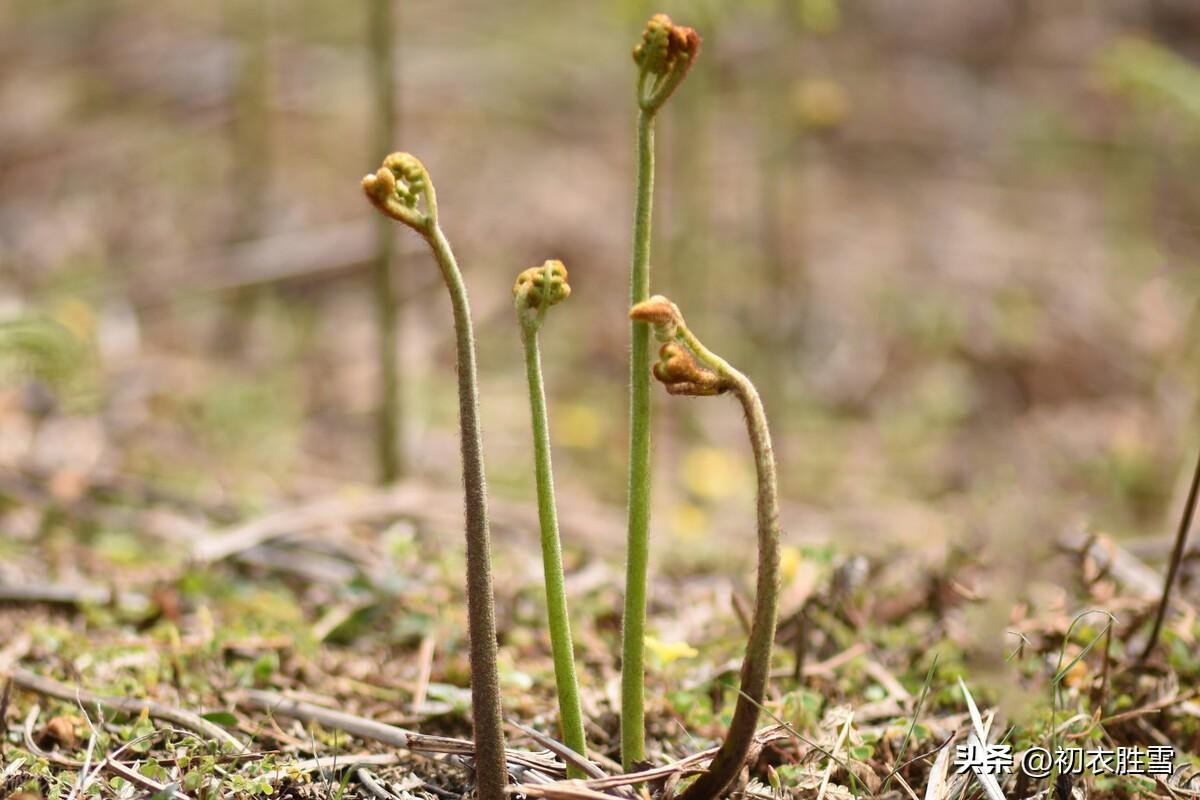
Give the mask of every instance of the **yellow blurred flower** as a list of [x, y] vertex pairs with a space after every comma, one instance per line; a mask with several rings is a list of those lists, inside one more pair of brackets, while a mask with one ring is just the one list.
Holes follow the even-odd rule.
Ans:
[[699, 537], [708, 529], [709, 515], [700, 507], [694, 504], [682, 503], [674, 506], [670, 511], [670, 528], [673, 534], [680, 539], [693, 540]]
[[57, 305], [53, 314], [54, 319], [66, 328], [81, 342], [90, 341], [93, 337], [96, 327], [96, 314], [94, 309], [88, 304], [76, 298], [67, 298]]
[[554, 436], [562, 446], [581, 449], [594, 449], [600, 445], [604, 434], [604, 426], [601, 418], [596, 409], [589, 405], [575, 403], [562, 406], [553, 427]]
[[803, 555], [799, 549], [793, 546], [785, 546], [781, 548], [780, 559], [780, 572], [783, 584], [789, 584], [795, 579], [804, 561]]
[[689, 450], [684, 456], [681, 467], [681, 476], [685, 487], [697, 497], [707, 500], [721, 500], [737, 495], [744, 485], [747, 474], [739, 458], [728, 450], [710, 447], [698, 447]]
[[665, 667], [682, 658], [693, 658], [700, 653], [685, 642], [664, 642], [653, 636], [645, 635], [644, 640], [646, 649]]
[[842, 124], [849, 115], [851, 108], [849, 96], [840, 84], [828, 79], [815, 78], [801, 81], [794, 90], [793, 103], [794, 111], [800, 123], [807, 129], [819, 130], [834, 128]]

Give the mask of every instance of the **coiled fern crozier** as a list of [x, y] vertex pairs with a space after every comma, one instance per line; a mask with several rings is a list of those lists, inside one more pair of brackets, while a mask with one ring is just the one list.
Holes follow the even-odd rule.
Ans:
[[721, 795], [740, 772], [751, 746], [768, 679], [777, 619], [780, 566], [780, 529], [776, 469], [767, 421], [760, 396], [749, 379], [703, 345], [688, 328], [677, 306], [665, 297], [656, 296], [631, 308], [630, 317], [653, 326], [657, 338], [663, 342], [653, 373], [671, 395], [710, 396], [731, 392], [738, 398], [744, 412], [757, 475], [757, 523], [758, 557], [755, 606], [746, 652], [742, 663], [739, 695], [727, 735], [706, 772], [684, 791], [682, 800], [710, 800]]
[[439, 267], [451, 299], [456, 342], [461, 454], [465, 496], [468, 623], [469, 627], [471, 686], [477, 787], [479, 800], [504, 800], [507, 776], [497, 660], [497, 644], [486, 486], [481, 435], [474, 335], [466, 288], [451, 248], [439, 225], [435, 189], [423, 164], [409, 153], [392, 153], [385, 158], [379, 170], [364, 177], [361, 184], [369, 200], [383, 213], [412, 228], [426, 240]]

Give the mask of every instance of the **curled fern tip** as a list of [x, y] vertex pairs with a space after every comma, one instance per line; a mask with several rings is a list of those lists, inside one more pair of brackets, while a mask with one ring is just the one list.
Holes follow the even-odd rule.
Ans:
[[571, 288], [567, 282], [568, 273], [562, 262], [557, 260], [547, 260], [542, 266], [530, 268], [520, 273], [513, 289], [514, 298], [532, 308], [539, 308], [543, 305], [552, 306], [564, 301], [570, 296]]
[[700, 49], [701, 37], [693, 28], [674, 24], [668, 15], [659, 13], [648, 20], [640, 42], [633, 50], [633, 58], [639, 69], [639, 103], [644, 110], [653, 113], [665, 102], [689, 71]]
[[[436, 200], [432, 183], [424, 166], [417, 158], [407, 153], [398, 152], [387, 155], [382, 165], [375, 173], [366, 175], [362, 180], [363, 189], [369, 200], [382, 212], [412, 227], [420, 229], [436, 221]], [[422, 199], [425, 205], [422, 211]]]
[[676, 342], [667, 342], [660, 350], [660, 360], [653, 365], [652, 371], [655, 378], [661, 382], [670, 394], [690, 396], [710, 396], [720, 394], [728, 389], [727, 383], [715, 372], [700, 365], [688, 349]]

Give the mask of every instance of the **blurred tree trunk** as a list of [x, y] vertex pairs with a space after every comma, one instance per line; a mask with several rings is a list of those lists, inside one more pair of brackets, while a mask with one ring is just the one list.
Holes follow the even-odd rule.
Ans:
[[[805, 135], [792, 114], [792, 95], [804, 74], [806, 33], [791, 5], [777, 10], [777, 26], [800, 52], [798, 62], [763, 66], [775, 73], [757, 89], [759, 109], [758, 164], [757, 229], [753, 231], [760, 252], [769, 299], [766, 319], [752, 329], [758, 332], [761, 376], [757, 380], [765, 407], [776, 432], [774, 448], [782, 472], [786, 474], [791, 375], [801, 346], [800, 323], [805, 310], [804, 288], [807, 267], [804, 257], [803, 231], [806, 223], [801, 199], [803, 195]], [[798, 188], [789, 194], [788, 187]]]
[[240, 241], [258, 237], [263, 227], [271, 167], [269, 136], [269, 108], [270, 96], [268, 46], [269, 4], [258, 0], [241, 0], [234, 3], [230, 13], [231, 21], [240, 39], [238, 65], [232, 99], [233, 107], [231, 134], [235, 165], [234, 176], [236, 182], [234, 203], [233, 238]]
[[[272, 168], [269, 135], [269, 110], [270, 94], [268, 42], [270, 4], [264, 0], [227, 0], [226, 16], [231, 38], [238, 48], [231, 98], [230, 146], [232, 151], [231, 215], [227, 244], [232, 245], [259, 237], [263, 230]], [[264, 290], [262, 286], [250, 286], [237, 290], [223, 312], [215, 346], [223, 353], [240, 351], [246, 335], [246, 326]]]
[[[768, 326], [761, 351], [763, 355], [762, 375], [759, 380], [765, 408], [776, 418], [779, 431], [775, 448], [778, 460], [783, 463], [785, 459], [788, 394], [788, 379], [797, 342], [794, 335], [799, 304], [795, 295], [796, 284], [791, 273], [805, 270], [801, 252], [798, 247], [790, 260], [785, 256], [781, 226], [781, 183], [794, 178], [790, 173], [799, 172], [799, 165], [791, 162], [787, 145], [776, 132], [776, 126], [767, 120], [765, 140], [760, 147], [759, 184], [758, 237], [770, 292]], [[797, 229], [803, 224], [802, 209], [790, 208], [786, 211]]]
[[[404, 472], [403, 426], [398, 349], [399, 308], [396, 296], [396, 273], [393, 222], [382, 215], [377, 215], [377, 246], [373, 267], [373, 289], [376, 307], [378, 331], [378, 351], [381, 386], [377, 411], [377, 455], [379, 480], [386, 484], [397, 480]], [[372, 139], [373, 165], [397, 147], [394, 64], [394, 24], [392, 0], [369, 0], [368, 30], [373, 88], [373, 135]]]

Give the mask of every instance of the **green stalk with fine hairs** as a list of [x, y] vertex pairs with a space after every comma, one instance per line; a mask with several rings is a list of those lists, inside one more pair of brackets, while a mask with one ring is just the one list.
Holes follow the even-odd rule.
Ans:
[[[630, 391], [630, 424], [627, 529], [626, 580], [622, 630], [621, 733], [621, 759], [627, 772], [645, 759], [644, 702], [644, 647], [649, 545], [650, 465], [650, 333], [647, 325], [634, 319], [631, 323]], [[649, 270], [654, 173], [654, 119], [659, 110], [686, 75], [699, 51], [700, 38], [693, 29], [674, 25], [668, 16], [659, 13], [650, 19], [633, 54], [638, 70], [637, 177], [631, 264], [630, 301], [632, 306], [649, 298]]]
[[656, 296], [631, 308], [630, 317], [653, 326], [657, 338], [664, 343], [652, 374], [674, 395], [707, 396], [733, 392], [742, 406], [756, 467], [758, 557], [755, 606], [741, 671], [739, 695], [727, 734], [707, 770], [682, 793], [682, 800], [713, 800], [723, 794], [741, 771], [752, 744], [769, 677], [776, 628], [780, 575], [780, 526], [776, 468], [768, 424], [759, 394], [748, 378], [702, 344], [688, 328], [678, 308], [664, 297]]
[[[562, 554], [553, 481], [549, 428], [540, 354], [539, 333], [549, 307], [565, 300], [570, 294], [566, 268], [558, 261], [546, 261], [542, 267], [535, 267], [521, 273], [514, 288], [514, 304], [520, 326], [529, 391], [535, 460], [535, 472], [548, 620], [559, 706], [560, 727], [564, 743], [582, 756], [587, 757], [586, 742], [565, 588]], [[577, 766], [568, 763], [568, 777], [581, 779], [587, 777]]]
[[[650, 460], [650, 430], [649, 331], [646, 325], [635, 321], [631, 325], [630, 388], [630, 419], [626, 575], [622, 633], [621, 750], [623, 767], [630, 772], [645, 758], [644, 731], [644, 643], [649, 550]], [[631, 304], [648, 298], [651, 194], [653, 189], [653, 120], [641, 112], [638, 129], [638, 188], [635, 215], [634, 254], [631, 275]]]
[[466, 288], [450, 246], [438, 223], [436, 194], [428, 173], [421, 162], [408, 153], [393, 153], [385, 158], [380, 170], [364, 177], [361, 184], [369, 200], [383, 213], [409, 226], [427, 241], [441, 272], [451, 300], [456, 343], [461, 455], [465, 499], [466, 575], [476, 788], [479, 800], [505, 800], [508, 785], [497, 660], [497, 643], [485, 473], [480, 422], [474, 335]]

